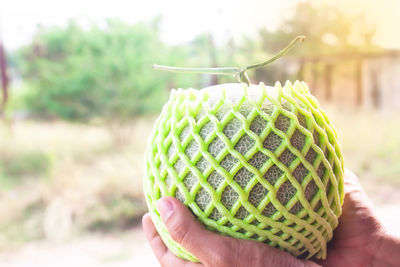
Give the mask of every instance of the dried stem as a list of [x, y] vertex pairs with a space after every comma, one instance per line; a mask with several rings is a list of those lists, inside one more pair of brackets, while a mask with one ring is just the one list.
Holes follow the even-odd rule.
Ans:
[[153, 69], [168, 71], [173, 72], [194, 73], [198, 73], [216, 75], [227, 75], [231, 76], [235, 78], [240, 82], [245, 82], [249, 86], [251, 82], [246, 72], [248, 70], [263, 67], [275, 61], [287, 53], [299, 42], [303, 42], [306, 36], [297, 36], [290, 44], [279, 52], [269, 59], [263, 62], [246, 66], [241, 68], [235, 67], [213, 68], [194, 68], [178, 67], [166, 66], [154, 64]]

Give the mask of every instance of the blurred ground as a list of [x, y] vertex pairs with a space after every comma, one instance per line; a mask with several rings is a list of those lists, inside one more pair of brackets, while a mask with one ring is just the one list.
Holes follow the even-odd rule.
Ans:
[[108, 266], [112, 267], [153, 266], [158, 266], [157, 261], [153, 255], [149, 247], [145, 242], [145, 238], [140, 227], [135, 229], [121, 233], [110, 235], [100, 235], [96, 234], [84, 236], [62, 243], [57, 243], [45, 241], [38, 241], [25, 245], [17, 250], [3, 252], [0, 256], [0, 266], [19, 267], [33, 266], [50, 267], [56, 266], [65, 267], [70, 266], [83, 267]]
[[[153, 119], [137, 120], [133, 126], [108, 128], [60, 122], [49, 122], [17, 121], [10, 127], [0, 126], [0, 158], [2, 163], [0, 177], [0, 266], [114, 266], [157, 266], [155, 259], [145, 241], [139, 222], [140, 218], [145, 210], [142, 194], [143, 153], [146, 139], [152, 126]], [[400, 162], [400, 114], [380, 113], [364, 110], [360, 111], [330, 108], [328, 104], [327, 112], [337, 129], [344, 154], [346, 167], [357, 173], [374, 204], [378, 215], [387, 227], [393, 232], [399, 235], [400, 216], [398, 212], [400, 205]]]
[[[46, 241], [38, 241], [27, 244], [15, 250], [5, 251], [0, 254], [0, 266], [15, 267], [25, 267], [29, 266], [52, 267], [56, 265], [59, 267], [67, 267], [71, 266], [80, 267], [93, 267], [97, 266], [112, 267], [124, 267], [141, 266], [152, 267], [160, 266], [157, 261], [145, 239], [144, 235], [140, 227], [138, 227], [126, 232], [110, 235], [92, 235], [82, 236], [76, 239], [62, 243], [54, 243]], [[398, 214], [399, 204], [389, 204], [376, 206], [377, 213], [389, 230], [400, 236], [400, 217]]]

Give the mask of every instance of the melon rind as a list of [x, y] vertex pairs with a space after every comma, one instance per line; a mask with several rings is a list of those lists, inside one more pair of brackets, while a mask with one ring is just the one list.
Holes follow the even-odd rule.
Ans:
[[199, 260], [171, 238], [155, 207], [155, 202], [163, 196], [172, 196], [183, 202], [208, 229], [232, 237], [263, 242], [286, 251], [297, 257], [326, 259], [326, 243], [332, 239], [333, 231], [338, 226], [338, 219], [341, 214], [344, 195], [343, 190], [344, 165], [335, 130], [304, 82], [287, 83], [282, 87], [278, 81], [273, 88], [263, 84], [247, 86], [243, 84], [224, 84], [203, 89], [172, 90], [169, 101], [165, 104], [151, 134], [147, 147], [144, 189], [146, 201], [154, 224], [168, 248], [179, 257], [192, 261]]

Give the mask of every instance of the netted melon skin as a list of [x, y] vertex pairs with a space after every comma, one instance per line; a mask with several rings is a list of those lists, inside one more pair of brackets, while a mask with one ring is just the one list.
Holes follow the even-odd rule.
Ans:
[[208, 229], [232, 237], [263, 242], [286, 251], [297, 257], [326, 259], [326, 243], [332, 239], [333, 231], [337, 226], [343, 203], [343, 159], [335, 130], [304, 82], [287, 83], [283, 88], [279, 82], [273, 87], [267, 87], [262, 83], [248, 87], [244, 84], [224, 84], [200, 90], [172, 90], [169, 101], [165, 104], [150, 136], [146, 152], [146, 163], [144, 189], [146, 201], [154, 224], [168, 248], [179, 257], [192, 261], [199, 261], [171, 238], [156, 209], [155, 202], [163, 196], [173, 196], [185, 204]]

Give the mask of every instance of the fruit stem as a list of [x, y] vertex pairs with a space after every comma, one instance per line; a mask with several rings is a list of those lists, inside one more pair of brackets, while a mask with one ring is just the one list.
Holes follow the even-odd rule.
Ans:
[[215, 75], [228, 75], [233, 77], [237, 79], [240, 83], [244, 82], [249, 86], [251, 82], [246, 72], [248, 70], [263, 67], [275, 61], [287, 53], [299, 42], [303, 42], [306, 36], [297, 36], [290, 44], [269, 59], [263, 62], [246, 66], [241, 68], [235, 67], [211, 68], [196, 68], [176, 67], [168, 66], [153, 64], [153, 69], [168, 71], [173, 72], [195, 73], [199, 73]]
[[279, 58], [284, 55], [288, 52], [295, 46], [297, 42], [303, 42], [305, 38], [305, 36], [297, 36], [289, 45], [280, 51], [275, 55], [269, 59], [263, 62], [256, 64], [251, 65], [244, 67], [244, 71], [251, 69], [262, 67], [267, 65], [273, 62]]
[[176, 67], [161, 65], [153, 64], [152, 67], [157, 70], [162, 70], [172, 72], [176, 72], [195, 73], [199, 73], [217, 75], [231, 75], [239, 69], [234, 67], [214, 68], [194, 68], [180, 67]]

